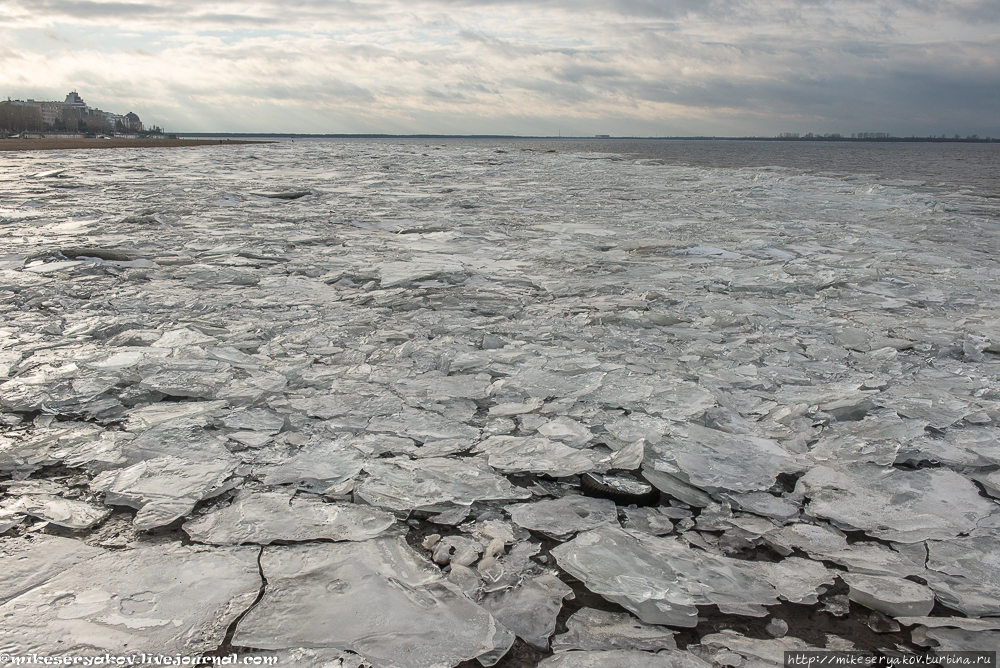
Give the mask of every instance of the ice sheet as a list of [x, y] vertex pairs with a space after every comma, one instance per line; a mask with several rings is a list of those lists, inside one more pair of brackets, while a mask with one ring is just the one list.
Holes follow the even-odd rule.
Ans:
[[[997, 231], [984, 203], [955, 195], [945, 207], [928, 188], [782, 169], [707, 169], [618, 156], [541, 151], [528, 140], [357, 139], [161, 151], [10, 154], [0, 186], [0, 474], [9, 483], [0, 516], [5, 542], [21, 545], [51, 533], [74, 536], [78, 544], [27, 551], [42, 580], [73, 565], [86, 544], [112, 546], [125, 570], [151, 548], [167, 556], [182, 541], [181, 518], [206, 541], [303, 541], [286, 549], [306, 556], [334, 549], [359, 554], [406, 531], [413, 546], [439, 533], [437, 575], [475, 608], [460, 608], [485, 623], [479, 600], [512, 598], [549, 568], [568, 581], [571, 567], [645, 615], [692, 621], [694, 606], [714, 603], [732, 614], [760, 614], [775, 600], [852, 612], [836, 596], [813, 602], [832, 577], [823, 560], [856, 574], [926, 580], [938, 602], [971, 615], [993, 614], [998, 450], [1000, 318], [995, 299]], [[657, 506], [575, 513], [582, 471], [639, 470], [662, 494]], [[768, 661], [731, 638], [700, 656], [752, 666]], [[281, 655], [316, 662], [339, 660], [341, 650], [288, 640]], [[593, 660], [673, 663], [691, 655], [630, 652]], [[526, 597], [510, 609], [549, 621], [552, 597]], [[491, 644], [477, 621], [468, 648], [454, 653], [466, 659]], [[201, 628], [194, 608], [176, 613], [181, 628]], [[755, 646], [757, 653], [793, 646], [787, 636]], [[693, 589], [681, 591], [662, 571], [665, 562]], [[21, 613], [37, 621], [47, 615], [41, 598]], [[611, 563], [649, 585], [617, 582]], [[203, 544], [198, 554], [231, 555], [232, 547]], [[610, 532], [617, 538], [585, 545], [580, 537]], [[498, 660], [507, 640], [482, 656], [484, 664]], [[390, 512], [400, 518], [381, 535]], [[667, 615], [652, 600], [676, 607]]]
[[513, 641], [513, 635], [442, 576], [434, 565], [422, 559], [401, 538], [377, 538], [357, 543], [320, 544], [265, 548], [261, 564], [268, 586], [263, 599], [240, 621], [233, 644], [274, 650], [301, 647], [344, 649], [359, 653], [375, 666], [413, 667], [452, 664], [496, 651], [504, 652]]
[[294, 496], [285, 491], [269, 492], [244, 490], [234, 498], [231, 504], [196, 518], [184, 524], [182, 528], [193, 541], [221, 545], [254, 543], [267, 544], [276, 541], [301, 541], [318, 539], [359, 541], [375, 537], [383, 533], [396, 522], [393, 515], [369, 507], [350, 504], [323, 503], [318, 497], [309, 494]]
[[142, 647], [155, 647], [164, 653], [193, 654], [211, 650], [222, 644], [228, 625], [255, 600], [261, 583], [257, 565], [258, 548], [211, 548], [164, 545], [112, 552], [104, 551], [74, 565], [65, 562], [65, 568], [0, 606], [0, 614], [7, 620], [0, 644], [2, 651], [82, 656], [95, 650], [125, 655]]

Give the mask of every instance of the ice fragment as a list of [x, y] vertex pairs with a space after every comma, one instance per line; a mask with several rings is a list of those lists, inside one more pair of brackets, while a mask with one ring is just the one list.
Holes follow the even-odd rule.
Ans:
[[922, 616], [928, 614], [934, 606], [934, 592], [927, 587], [904, 579], [851, 573], [840, 575], [849, 586], [849, 599], [866, 607], [893, 617], [910, 616]]
[[331, 648], [357, 652], [375, 666], [419, 667], [452, 664], [497, 651], [502, 655], [513, 641], [513, 635], [442, 576], [437, 567], [420, 557], [400, 538], [375, 538], [364, 542], [306, 545], [265, 548], [260, 564], [269, 585], [262, 600], [240, 621], [233, 644], [272, 650], [298, 647]]
[[369, 507], [350, 504], [324, 503], [312, 495], [293, 496], [286, 492], [259, 492], [244, 490], [239, 493], [230, 505], [198, 517], [184, 524], [182, 528], [193, 541], [218, 545], [230, 545], [251, 543], [268, 544], [274, 541], [300, 541], [320, 539], [357, 541], [372, 538], [383, 533], [395, 523], [395, 516]]
[[559, 499], [537, 501], [529, 503], [506, 506], [505, 510], [510, 514], [513, 521], [520, 526], [533, 531], [538, 531], [554, 537], [566, 537], [574, 533], [591, 529], [603, 525], [617, 522], [617, 514], [614, 502], [606, 499], [597, 499], [575, 495], [568, 495]]
[[89, 503], [72, 499], [68, 499], [52, 495], [45, 494], [41, 495], [22, 495], [13, 503], [5, 503], [4, 508], [11, 511], [23, 513], [70, 529], [85, 529], [90, 528], [104, 519], [111, 513], [111, 509], [95, 506]]
[[416, 460], [398, 457], [370, 461], [363, 466], [369, 476], [360, 486], [356, 493], [358, 497], [373, 505], [400, 511], [437, 506], [441, 504], [455, 504], [467, 506], [478, 500], [505, 500], [524, 499], [530, 497], [530, 492], [512, 486], [506, 479], [495, 474], [485, 462], [477, 458], [452, 459], [435, 457]]
[[549, 638], [555, 630], [556, 622], [564, 598], [573, 598], [573, 591], [553, 574], [545, 573], [540, 575], [526, 577], [517, 585], [509, 590], [492, 593], [483, 600], [482, 605], [503, 625], [534, 648], [545, 652], [548, 648]]
[[671, 475], [705, 491], [727, 490], [737, 492], [765, 491], [771, 487], [779, 473], [800, 471], [804, 467], [795, 457], [772, 440], [745, 435], [732, 434], [691, 424], [678, 428], [660, 443], [651, 445], [653, 468]]
[[1000, 608], [1000, 532], [996, 529], [977, 529], [964, 536], [943, 540], [927, 541], [927, 571], [923, 574], [939, 600], [947, 606], [971, 616], [995, 616]]
[[236, 467], [236, 463], [229, 458], [215, 461], [191, 461], [172, 456], [143, 460], [127, 468], [107, 471], [94, 478], [90, 485], [93, 490], [105, 492], [105, 503], [112, 505], [123, 505], [139, 509], [134, 522], [137, 529], [149, 529], [168, 524], [190, 512], [198, 501], [223, 492], [225, 483]]
[[653, 537], [610, 527], [604, 527], [579, 534], [571, 541], [558, 546], [551, 551], [559, 566], [583, 581], [589, 589], [635, 613], [644, 622], [693, 628], [697, 622], [697, 605], [716, 604], [723, 612], [753, 616], [766, 615], [764, 606], [776, 604], [779, 594], [776, 573], [760, 563], [732, 559], [690, 549], [677, 539]]
[[903, 543], [913, 543], [928, 539], [947, 539], [973, 529], [978, 521], [993, 512], [993, 504], [981, 497], [971, 481], [949, 470], [933, 469], [906, 471], [869, 465], [854, 465], [835, 469], [824, 467], [813, 468], [799, 482], [810, 501], [806, 510], [813, 516], [827, 518], [844, 527], [863, 530], [876, 537]]
[[6, 620], [0, 650], [81, 656], [95, 650], [124, 654], [142, 647], [155, 647], [164, 653], [193, 654], [213, 650], [223, 642], [228, 625], [254, 601], [261, 584], [257, 563], [258, 548], [203, 548], [174, 545], [158, 545], [130, 550], [100, 553], [63, 570], [0, 606], [0, 613]]
[[505, 472], [529, 472], [544, 473], [557, 477], [563, 477], [591, 470], [595, 467], [594, 461], [583, 452], [560, 443], [539, 437], [493, 436], [476, 445], [472, 452], [487, 454], [490, 467]]
[[552, 649], [556, 652], [571, 650], [636, 650], [655, 651], [663, 649], [676, 649], [674, 632], [659, 626], [648, 625], [636, 620], [631, 614], [608, 612], [591, 608], [581, 608], [566, 620], [567, 632], [552, 638]]

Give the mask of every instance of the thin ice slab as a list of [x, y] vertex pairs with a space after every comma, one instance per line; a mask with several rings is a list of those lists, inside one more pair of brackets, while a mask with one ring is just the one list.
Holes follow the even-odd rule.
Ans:
[[510, 514], [513, 521], [521, 527], [555, 537], [564, 537], [577, 532], [584, 531], [617, 521], [617, 510], [614, 502], [607, 499], [599, 499], [576, 495], [568, 495], [562, 498], [508, 506], [504, 509]]
[[317, 544], [266, 548], [260, 562], [268, 584], [264, 598], [240, 621], [233, 644], [272, 650], [302, 647], [342, 649], [358, 653], [376, 666], [407, 668], [450, 666], [482, 655], [503, 654], [513, 641], [513, 636], [485, 610], [466, 598], [460, 589], [443, 578], [438, 568], [415, 553], [402, 538], [378, 538], [358, 543]]
[[228, 545], [252, 543], [265, 545], [277, 540], [286, 541], [300, 541], [320, 539], [339, 541], [359, 541], [379, 536], [395, 523], [395, 517], [389, 513], [365, 506], [346, 504], [325, 503], [316, 495], [302, 495], [294, 496], [286, 491], [262, 492], [242, 491], [229, 506], [210, 512], [184, 524], [182, 528], [193, 541], [221, 545]]
[[81, 655], [97, 650], [123, 654], [151, 647], [162, 653], [194, 654], [214, 649], [222, 643], [230, 623], [254, 601], [261, 585], [257, 560], [258, 548], [210, 548], [159, 545], [151, 547], [103, 553], [69, 567], [50, 579], [0, 606], [0, 617], [4, 618], [4, 633], [0, 635], [0, 650], [18, 653]]
[[543, 473], [556, 477], [564, 477], [589, 471], [595, 468], [594, 460], [584, 452], [555, 441], [540, 437], [493, 436], [476, 445], [472, 452], [488, 454], [488, 464], [495, 469], [508, 473], [521, 472]]
[[237, 465], [232, 459], [221, 459], [213, 461], [191, 461], [170, 456], [141, 461], [129, 467], [104, 472], [93, 479], [90, 486], [93, 490], [104, 492], [106, 503], [110, 505], [123, 505], [138, 509], [134, 523], [137, 529], [148, 529], [166, 525], [191, 512], [198, 501], [211, 497], [225, 491], [225, 483]]
[[346, 481], [354, 477], [361, 471], [365, 456], [355, 448], [344, 446], [334, 441], [322, 441], [308, 446], [301, 451], [279, 464], [266, 467], [261, 471], [264, 482], [268, 485], [294, 484], [298, 487], [319, 493], [332, 486]]
[[977, 617], [997, 616], [1000, 609], [1000, 529], [972, 531], [969, 535], [945, 541], [928, 541], [927, 546], [928, 553], [926, 577], [929, 585], [942, 603], [967, 615]]
[[485, 598], [482, 604], [499, 622], [535, 649], [547, 651], [549, 643], [549, 638], [555, 630], [556, 622], [564, 598], [573, 598], [574, 594], [571, 588], [559, 580], [554, 574], [545, 573], [537, 576], [528, 576], [517, 585], [509, 590], [492, 593]]
[[918, 627], [911, 632], [911, 638], [915, 644], [934, 647], [935, 651], [961, 651], [996, 652], [1000, 644], [1000, 631], [973, 631], [951, 628], [936, 628]]
[[402, 511], [445, 504], [468, 505], [480, 500], [516, 500], [530, 497], [530, 492], [513, 486], [507, 479], [499, 476], [480, 458], [428, 458], [413, 460], [403, 457], [370, 461], [364, 467], [369, 476], [359, 487], [356, 495], [371, 505]]
[[853, 465], [837, 469], [820, 466], [809, 471], [798, 483], [810, 500], [806, 510], [811, 516], [827, 518], [843, 528], [862, 530], [874, 537], [901, 543], [914, 543], [929, 539], [945, 540], [969, 531], [994, 510], [995, 504], [980, 496], [975, 485], [965, 477], [947, 469], [930, 469], [907, 471], [870, 465]]
[[111, 512], [110, 508], [96, 506], [86, 502], [72, 499], [68, 499], [49, 494], [21, 495], [14, 503], [4, 504], [4, 508], [11, 511], [22, 513], [71, 529], [87, 529], [97, 524], [106, 518]]
[[[779, 581], [796, 575], [794, 568], [773, 569], [771, 564], [732, 559], [690, 548], [680, 539], [656, 537], [611, 527], [603, 527], [577, 535], [575, 539], [551, 550], [560, 567], [579, 579], [591, 590], [635, 613], [643, 622], [693, 628], [697, 623], [697, 606], [715, 604], [723, 613], [756, 616], [766, 615], [766, 606], [776, 604], [781, 596], [781, 589], [787, 587], [797, 597], [803, 597], [802, 586], [793, 587]], [[802, 579], [818, 588], [827, 577], [818, 578], [810, 570]]]
[[704, 661], [692, 653], [679, 650], [668, 650], [654, 654], [635, 650], [613, 650], [611, 651], [582, 651], [560, 652], [539, 663], [537, 668], [710, 668], [711, 664]]
[[552, 648], [556, 653], [571, 650], [603, 651], [612, 650], [636, 650], [655, 651], [663, 649], [676, 649], [674, 632], [659, 626], [644, 624], [628, 613], [609, 612], [591, 608], [582, 608], [573, 614], [566, 622], [567, 632], [556, 636], [552, 640]]
[[901, 578], [845, 573], [840, 576], [849, 587], [849, 599], [870, 609], [876, 610], [892, 617], [909, 616], [925, 616], [934, 608], [935, 598], [934, 592], [926, 586]]
[[746, 663], [742, 665], [765, 665], [784, 666], [784, 652], [801, 651], [816, 649], [799, 638], [793, 636], [771, 639], [761, 639], [748, 637], [730, 629], [726, 629], [716, 633], [707, 635], [701, 638], [701, 646], [707, 650], [706, 654], [720, 649], [740, 655]]
[[674, 431], [660, 443], [652, 446], [652, 463], [655, 470], [672, 475], [708, 492], [723, 490], [737, 492], [767, 491], [774, 484], [778, 474], [795, 472], [804, 468], [802, 463], [773, 440], [740, 434], [733, 434], [692, 424], [685, 424]]
[[915, 561], [907, 555], [874, 541], [849, 544], [844, 534], [830, 526], [801, 523], [796, 523], [765, 533], [763, 538], [770, 547], [783, 555], [790, 555], [795, 548], [804, 551], [813, 559], [830, 561], [845, 566], [852, 572], [880, 575], [919, 575], [924, 571], [923, 560]]

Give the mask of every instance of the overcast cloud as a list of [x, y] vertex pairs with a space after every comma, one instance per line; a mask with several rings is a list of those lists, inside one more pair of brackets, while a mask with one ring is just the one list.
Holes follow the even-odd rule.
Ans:
[[555, 135], [771, 135], [781, 132], [890, 132], [897, 135], [958, 134], [1000, 135], [1000, 0], [764, 0], [275, 0], [190, 2], [183, 0], [6, 0], [0, 6], [0, 94], [14, 98], [59, 99], [75, 88], [90, 105], [117, 112], [135, 111], [147, 122], [182, 131], [360, 132]]

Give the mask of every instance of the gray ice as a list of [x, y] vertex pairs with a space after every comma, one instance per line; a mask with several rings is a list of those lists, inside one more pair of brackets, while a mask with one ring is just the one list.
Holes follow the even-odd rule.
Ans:
[[716, 604], [723, 612], [752, 616], [766, 615], [766, 606], [776, 604], [783, 591], [799, 600], [805, 599], [808, 590], [816, 590], [829, 578], [824, 573], [817, 578], [814, 573], [800, 574], [794, 567], [774, 568], [773, 564], [732, 559], [692, 549], [676, 538], [663, 538], [629, 532], [620, 528], [604, 527], [579, 534], [572, 540], [551, 550], [559, 566], [584, 582], [588, 589], [630, 610], [646, 623], [693, 628], [697, 623], [697, 605]]
[[530, 503], [511, 505], [505, 508], [515, 523], [524, 528], [558, 538], [565, 537], [577, 532], [592, 529], [602, 525], [617, 523], [617, 514], [615, 502], [605, 499], [599, 499], [576, 495], [568, 495], [558, 499], [535, 501]]
[[369, 507], [343, 503], [325, 503], [319, 497], [309, 494], [295, 495], [287, 491], [267, 491], [242, 490], [229, 505], [199, 516], [185, 523], [182, 528], [193, 541], [221, 545], [234, 545], [252, 543], [265, 545], [275, 541], [304, 541], [317, 539], [358, 541], [380, 536], [395, 523], [396, 519], [392, 514]]
[[673, 632], [660, 626], [648, 625], [638, 621], [631, 615], [627, 613], [608, 612], [591, 608], [581, 608], [566, 620], [567, 632], [553, 637], [552, 642], [552, 649], [557, 652], [572, 650], [605, 651], [612, 650], [633, 650], [656, 651], [663, 649], [676, 649], [676, 643]]
[[[0, 647], [3, 651], [81, 656], [94, 651], [124, 654], [149, 647], [168, 654], [194, 654], [215, 649], [223, 642], [229, 624], [254, 601], [261, 584], [257, 563], [258, 548], [245, 547], [225, 548], [186, 547], [178, 545], [158, 545], [120, 551], [102, 551], [74, 564], [63, 559], [58, 570], [49, 568], [45, 579], [35, 576], [34, 584], [0, 606], [0, 614], [7, 620]], [[82, 546], [78, 550], [85, 555], [93, 550]]]
[[272, 650], [303, 647], [348, 650], [361, 655], [375, 666], [426, 667], [455, 664], [468, 659], [505, 652], [515, 637], [484, 609], [467, 598], [460, 589], [444, 578], [437, 567], [414, 552], [402, 538], [376, 538], [356, 543], [329, 543], [265, 548], [260, 564], [268, 584], [263, 599], [240, 621], [233, 644]]
[[506, 478], [498, 475], [480, 458], [451, 459], [438, 457], [413, 460], [403, 457], [368, 461], [364, 467], [369, 477], [362, 482], [356, 493], [358, 497], [373, 505], [399, 511], [433, 507], [445, 504], [469, 505], [475, 501], [488, 500], [512, 500], [529, 498], [530, 492], [513, 486]]
[[914, 543], [929, 539], [945, 540], [973, 530], [979, 521], [992, 513], [996, 505], [981, 496], [971, 481], [955, 472], [945, 469], [927, 469], [908, 471], [871, 465], [847, 465], [837, 468], [819, 466], [810, 470], [798, 482], [809, 501], [806, 511], [813, 516], [825, 518], [846, 529], [860, 529], [875, 537], [902, 543]]

